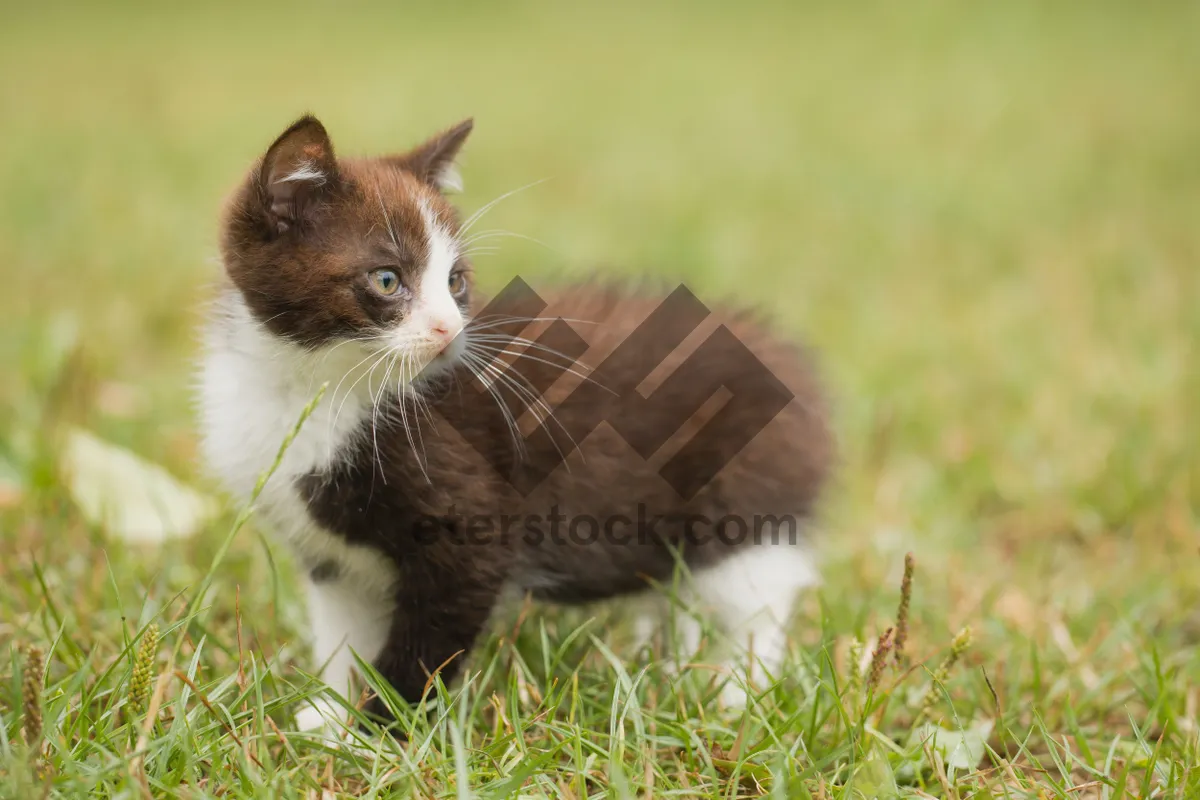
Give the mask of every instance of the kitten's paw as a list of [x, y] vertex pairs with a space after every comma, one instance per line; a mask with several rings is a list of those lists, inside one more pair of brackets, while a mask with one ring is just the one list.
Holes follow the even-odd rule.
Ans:
[[338, 738], [339, 734], [345, 730], [345, 721], [348, 715], [343, 707], [324, 698], [317, 697], [307, 701], [295, 712], [296, 727], [299, 732], [314, 733], [325, 738]]
[[748, 670], [745, 659], [735, 659], [725, 663], [723, 670], [724, 682], [720, 690], [719, 699], [722, 706], [730, 710], [739, 711], [747, 707], [752, 701], [759, 702], [766, 694], [768, 689], [777, 681], [762, 663], [755, 663], [753, 670]]
[[371, 737], [351, 719], [350, 713], [341, 705], [322, 698], [316, 698], [306, 702], [295, 714], [296, 726], [298, 731], [328, 747], [346, 753], [352, 753], [362, 758], [373, 758], [392, 751], [397, 746], [393, 737]]
[[658, 616], [652, 613], [642, 612], [635, 616], [632, 627], [632, 640], [630, 644], [630, 652], [639, 657], [645, 653], [653, 656], [655, 644], [654, 640], [660, 626], [660, 620]]
[[721, 688], [718, 696], [721, 707], [733, 711], [741, 711], [748, 705], [751, 696], [744, 681], [744, 676], [734, 673], [727, 678]]

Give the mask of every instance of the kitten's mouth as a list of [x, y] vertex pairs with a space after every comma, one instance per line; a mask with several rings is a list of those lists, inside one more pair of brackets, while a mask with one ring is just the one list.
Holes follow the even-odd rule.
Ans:
[[448, 372], [464, 359], [467, 349], [464, 337], [457, 336], [447, 342], [436, 341], [432, 338], [404, 339], [369, 348], [369, 352], [375, 352], [374, 360], [369, 354], [368, 361], [381, 360], [383, 370], [387, 369], [386, 364], [392, 364], [392, 377], [399, 376], [401, 383], [418, 383], [424, 378], [439, 377]]
[[429, 366], [446, 368], [453, 365], [458, 360], [457, 356], [448, 352], [444, 349], [432, 357], [429, 362]]
[[432, 352], [425, 362], [424, 372], [432, 374], [448, 370], [460, 361], [464, 350], [464, 344], [456, 339], [439, 349]]

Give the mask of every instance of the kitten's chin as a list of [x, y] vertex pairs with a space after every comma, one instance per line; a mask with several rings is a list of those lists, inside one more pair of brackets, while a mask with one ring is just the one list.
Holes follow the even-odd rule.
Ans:
[[427, 368], [426, 372], [436, 377], [441, 377], [449, 374], [462, 365], [464, 361], [456, 354], [439, 354], [430, 364]]
[[435, 355], [425, 364], [420, 373], [422, 378], [439, 378], [448, 374], [461, 362], [461, 349], [451, 346]]
[[443, 372], [451, 370], [460, 362], [465, 349], [464, 337], [460, 336], [455, 338], [443, 349], [436, 354], [428, 363], [426, 370], [433, 369]]

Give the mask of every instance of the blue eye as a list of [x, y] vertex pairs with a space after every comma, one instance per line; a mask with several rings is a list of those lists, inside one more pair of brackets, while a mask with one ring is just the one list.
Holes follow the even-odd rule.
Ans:
[[401, 285], [398, 274], [392, 269], [383, 268], [374, 270], [368, 273], [368, 278], [373, 288], [381, 294], [387, 296], [395, 294]]

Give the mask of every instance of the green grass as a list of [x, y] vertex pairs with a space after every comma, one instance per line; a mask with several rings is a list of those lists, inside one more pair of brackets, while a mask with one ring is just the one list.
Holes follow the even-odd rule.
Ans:
[[[837, 7], [700, 3], [670, 7], [460, 4], [452, 8], [305, 4], [235, 8], [21, 5], [0, 12], [0, 641], [0, 796], [129, 797], [153, 797], [492, 796], [784, 796], [848, 798], [895, 779], [902, 797], [1200, 797], [1200, 554], [1200, 357], [1200, 13], [1192, 3], [915, 3]], [[270, 139], [304, 109], [321, 115], [342, 152], [395, 150], [469, 114], [478, 120], [464, 165], [469, 210], [510, 189], [547, 177], [490, 214], [491, 223], [547, 242], [549, 249], [513, 242], [479, 265], [486, 286], [599, 269], [684, 281], [707, 302], [730, 296], [760, 305], [819, 348], [836, 401], [844, 464], [821, 527], [826, 581], [798, 613], [794, 674], [741, 717], [717, 709], [711, 671], [690, 669], [678, 680], [628, 652], [626, 629], [614, 613], [514, 612], [479, 650], [464, 687], [450, 687], [431, 719], [407, 717], [412, 743], [379, 757], [329, 750], [289, 730], [295, 701], [307, 693], [303, 603], [285, 552], [246, 525], [216, 564], [238, 509], [195, 538], [156, 549], [132, 547], [89, 527], [64, 490], [57, 442], [66, 425], [81, 425], [202, 487], [189, 397], [198, 321], [216, 274], [216, 215], [224, 195]], [[929, 676], [964, 625], [975, 642], [936, 690], [932, 718], [950, 729], [994, 721], [981, 761], [958, 771], [903, 756]], [[916, 670], [886, 669], [865, 713], [851, 700], [847, 650], [892, 625], [905, 551], [917, 555], [908, 646]], [[166, 675], [154, 726], [128, 702], [133, 653], [148, 623], [162, 629], [152, 676]], [[44, 649], [43, 731], [32, 755], [22, 743], [22, 675], [29, 643]]]

